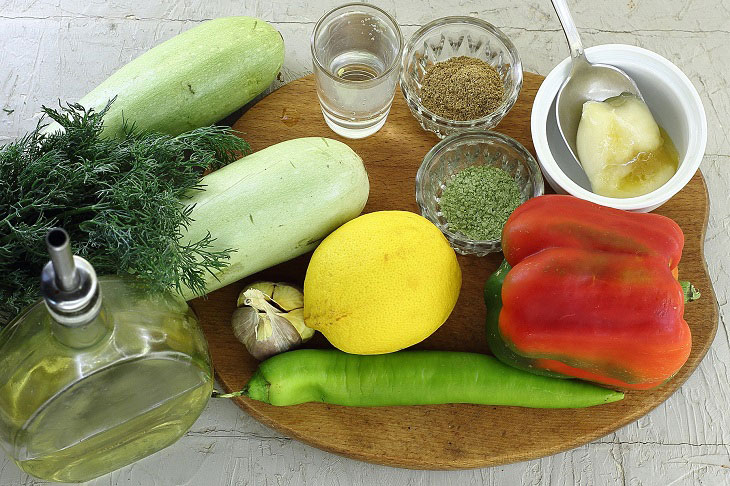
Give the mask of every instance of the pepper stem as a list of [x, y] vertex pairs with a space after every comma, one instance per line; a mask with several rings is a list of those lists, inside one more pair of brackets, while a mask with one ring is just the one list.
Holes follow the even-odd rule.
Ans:
[[699, 299], [701, 295], [700, 291], [693, 285], [688, 281], [679, 281], [681, 286], [684, 294], [684, 303], [692, 302]]
[[264, 377], [260, 369], [257, 369], [251, 378], [240, 391], [229, 393], [222, 393], [214, 391], [211, 396], [213, 398], [232, 398], [244, 396], [249, 398], [267, 403], [271, 403], [269, 397], [270, 382]]
[[215, 390], [211, 393], [211, 398], [233, 398], [243, 396], [248, 396], [248, 386], [244, 386], [242, 390], [236, 392], [226, 393], [222, 393]]

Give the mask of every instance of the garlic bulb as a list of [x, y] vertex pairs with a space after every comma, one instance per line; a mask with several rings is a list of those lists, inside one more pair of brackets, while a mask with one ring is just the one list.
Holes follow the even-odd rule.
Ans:
[[261, 360], [293, 348], [310, 339], [315, 331], [305, 326], [303, 316], [303, 293], [298, 289], [288, 284], [267, 282], [257, 282], [248, 286], [240, 293], [237, 303], [238, 309], [233, 313], [232, 322], [234, 333], [239, 341], [243, 343], [254, 358]]

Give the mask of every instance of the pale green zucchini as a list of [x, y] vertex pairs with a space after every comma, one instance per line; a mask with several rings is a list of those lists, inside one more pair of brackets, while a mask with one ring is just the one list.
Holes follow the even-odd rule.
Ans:
[[265, 21], [249, 17], [228, 17], [207, 21], [170, 39], [144, 53], [121, 68], [78, 102], [86, 108], [102, 109], [116, 95], [116, 100], [104, 119], [104, 135], [119, 136], [124, 118], [138, 128], [174, 135], [217, 122], [241, 107], [265, 90], [275, 79], [283, 63], [284, 45], [280, 33]]
[[[206, 274], [206, 290], [212, 291], [264, 269], [293, 258], [314, 249], [324, 237], [346, 222], [360, 214], [368, 198], [369, 188], [368, 177], [360, 157], [345, 144], [331, 139], [311, 137], [285, 141], [254, 153], [208, 175], [203, 178], [204, 190], [191, 192], [192, 197], [188, 202], [194, 206], [191, 216], [194, 220], [183, 233], [182, 243], [187, 244], [204, 238], [208, 232], [215, 238], [213, 250], [235, 249], [228, 266], [214, 275]], [[189, 299], [195, 296], [186, 288], [182, 294]]]

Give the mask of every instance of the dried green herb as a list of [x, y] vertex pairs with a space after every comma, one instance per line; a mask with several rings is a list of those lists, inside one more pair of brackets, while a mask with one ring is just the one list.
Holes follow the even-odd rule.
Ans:
[[483, 117], [495, 111], [502, 103], [504, 96], [504, 83], [496, 69], [486, 62], [480, 59], [463, 56], [459, 56], [434, 64], [428, 68], [424, 76], [421, 92], [421, 101], [426, 108], [440, 116], [453, 120], [470, 120]]
[[450, 231], [461, 234], [475, 240], [495, 240], [500, 238], [503, 227], [508, 217], [522, 203], [522, 196], [515, 180], [505, 170], [492, 166], [473, 166], [458, 172], [446, 185], [440, 199], [440, 206]]
[[190, 222], [191, 207], [185, 203], [185, 195], [192, 189], [202, 189], [200, 182], [204, 170], [217, 168], [232, 162], [249, 151], [249, 146], [229, 128], [210, 126], [173, 136], [139, 131], [127, 126], [122, 139], [108, 139], [101, 136], [104, 115], [109, 106], [98, 112], [72, 104], [57, 110], [43, 107], [45, 114], [63, 127], [63, 131], [45, 135], [43, 124], [17, 141], [0, 147], [0, 318], [1, 327], [23, 308], [38, 299], [39, 275], [48, 258], [43, 240], [49, 228], [60, 225], [68, 230], [74, 243], [74, 252], [90, 261], [99, 274], [136, 274], [154, 289], [187, 287], [199, 290], [204, 287], [204, 273], [226, 266], [230, 251], [210, 251], [213, 236], [208, 235], [200, 241], [184, 244], [179, 241], [181, 229]]

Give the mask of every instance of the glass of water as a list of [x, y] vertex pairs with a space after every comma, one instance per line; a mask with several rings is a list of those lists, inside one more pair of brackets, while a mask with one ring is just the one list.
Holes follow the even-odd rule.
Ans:
[[311, 39], [311, 46], [317, 91], [324, 118], [329, 127], [339, 135], [350, 138], [364, 138], [377, 132], [384, 124], [391, 106], [399, 74], [400, 58], [403, 47], [403, 39], [399, 27], [393, 18], [380, 8], [364, 3], [350, 3], [334, 9], [324, 15], [316, 24]]

